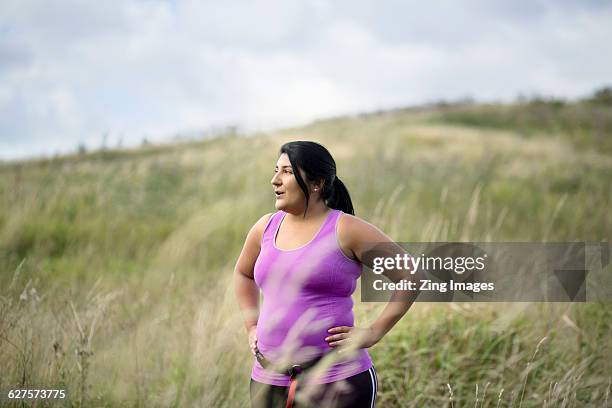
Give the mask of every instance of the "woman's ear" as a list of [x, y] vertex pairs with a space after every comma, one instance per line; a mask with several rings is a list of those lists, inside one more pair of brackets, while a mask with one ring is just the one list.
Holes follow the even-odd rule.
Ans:
[[324, 187], [324, 181], [322, 180], [316, 183], [313, 183], [313, 191], [318, 192], [322, 192]]

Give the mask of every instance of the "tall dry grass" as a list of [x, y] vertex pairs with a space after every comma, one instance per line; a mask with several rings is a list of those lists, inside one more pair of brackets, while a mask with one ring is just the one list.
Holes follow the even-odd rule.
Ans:
[[[71, 406], [195, 406], [228, 407], [247, 406], [249, 373], [253, 364], [231, 283], [233, 267], [248, 229], [262, 214], [273, 210], [270, 180], [279, 145], [286, 140], [306, 138], [324, 143], [337, 158], [339, 175], [351, 191], [358, 216], [374, 223], [397, 241], [603, 240], [612, 236], [612, 222], [609, 215], [612, 158], [595, 150], [577, 151], [565, 141], [549, 137], [522, 138], [509, 131], [494, 131], [431, 123], [416, 114], [396, 113], [364, 118], [342, 118], [253, 138], [228, 137], [199, 143], [2, 165], [0, 169], [0, 388], [50, 386], [67, 389]], [[384, 407], [463, 406], [489, 407], [606, 406], [610, 392], [610, 305], [602, 304], [418, 304], [370, 352], [380, 375], [379, 405]], [[355, 292], [357, 325], [370, 323], [385, 305], [359, 302], [359, 291]]]

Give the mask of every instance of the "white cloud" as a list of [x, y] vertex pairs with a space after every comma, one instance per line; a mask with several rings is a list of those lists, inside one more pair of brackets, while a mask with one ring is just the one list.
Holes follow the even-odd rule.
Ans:
[[125, 144], [138, 143], [145, 135], [150, 139], [169, 137], [175, 132], [236, 123], [249, 130], [291, 125], [330, 115], [465, 96], [511, 99], [519, 93], [533, 92], [572, 97], [582, 95], [611, 80], [612, 58], [607, 50], [612, 33], [612, 8], [604, 3], [571, 1], [526, 3], [477, 1], [432, 3], [393, 1], [287, 1], [280, 0], [219, 2], [181, 1], [120, 1], [93, 2], [75, 1], [52, 2], [4, 1], [0, 7], [0, 159], [74, 150], [80, 142], [96, 147], [108, 131], [111, 144], [121, 136]]

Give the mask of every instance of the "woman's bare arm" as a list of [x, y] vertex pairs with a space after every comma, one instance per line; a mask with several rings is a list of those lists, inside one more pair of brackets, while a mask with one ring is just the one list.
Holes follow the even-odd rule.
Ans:
[[246, 332], [250, 333], [252, 328], [256, 327], [259, 313], [259, 289], [254, 280], [254, 266], [261, 249], [261, 241], [265, 227], [272, 213], [263, 216], [254, 224], [248, 233], [245, 242], [234, 269], [234, 289], [243, 316]]
[[[395, 253], [406, 252], [396, 244], [395, 245], [393, 240], [373, 225], [356, 217], [347, 214], [341, 217], [338, 227], [338, 238], [340, 246], [347, 251], [350, 251], [355, 259], [362, 262], [367, 251], [373, 249], [372, 245], [376, 243], [392, 244], [386, 247], [388, 248], [397, 247], [397, 252], [391, 252]], [[407, 298], [405, 293], [396, 292], [392, 296], [384, 309], [376, 320], [367, 330], [371, 333], [366, 333], [364, 343], [367, 348], [379, 341], [403, 316], [411, 306], [418, 292]], [[331, 340], [340, 340], [346, 337], [339, 334], [339, 336], [331, 336]], [[402, 276], [389, 276], [394, 281], [398, 280]], [[331, 333], [340, 333], [345, 332], [344, 330], [335, 330]], [[337, 342], [334, 346], [343, 344], [341, 342]]]

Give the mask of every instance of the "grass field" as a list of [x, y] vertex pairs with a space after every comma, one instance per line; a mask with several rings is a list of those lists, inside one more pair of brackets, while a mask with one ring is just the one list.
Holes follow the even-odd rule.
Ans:
[[[287, 140], [307, 139], [322, 142], [337, 159], [338, 174], [351, 192], [357, 215], [378, 226], [396, 241], [609, 241], [612, 236], [612, 158], [610, 124], [612, 106], [605, 104], [568, 103], [559, 108], [541, 101], [555, 115], [543, 126], [526, 106], [474, 106], [403, 110], [319, 121], [307, 126], [247, 137], [234, 135], [198, 142], [0, 164], [0, 389], [53, 387], [67, 389], [72, 406], [169, 406], [248, 407], [248, 384], [252, 361], [232, 285], [233, 268], [249, 227], [264, 213], [275, 210], [270, 181], [280, 145]], [[550, 407], [611, 406], [612, 305], [608, 304], [417, 304], [380, 343], [369, 350], [379, 372], [379, 407]], [[355, 293], [357, 325], [367, 325], [385, 305], [361, 302]], [[584, 117], [597, 117], [596, 131], [566, 119], [577, 111]]]

